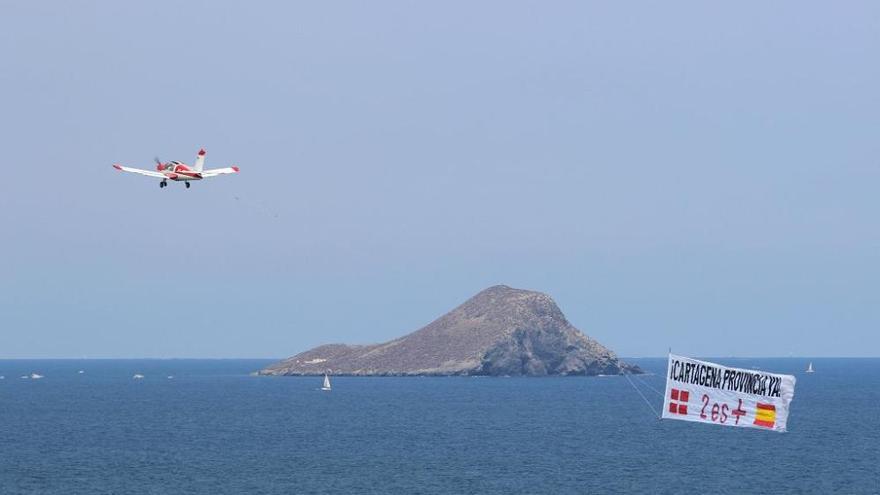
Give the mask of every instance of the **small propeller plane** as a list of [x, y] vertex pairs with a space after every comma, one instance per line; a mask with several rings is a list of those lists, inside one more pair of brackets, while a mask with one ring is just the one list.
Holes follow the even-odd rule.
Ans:
[[190, 187], [190, 181], [205, 179], [225, 174], [233, 174], [239, 172], [239, 167], [233, 166], [223, 168], [203, 170], [206, 153], [205, 149], [200, 149], [194, 164], [191, 168], [182, 162], [174, 161], [163, 163], [158, 157], [154, 159], [157, 164], [156, 171], [132, 168], [123, 166], [115, 163], [113, 167], [118, 170], [162, 179], [159, 184], [160, 188], [167, 187], [169, 180], [185, 183], [187, 189]]

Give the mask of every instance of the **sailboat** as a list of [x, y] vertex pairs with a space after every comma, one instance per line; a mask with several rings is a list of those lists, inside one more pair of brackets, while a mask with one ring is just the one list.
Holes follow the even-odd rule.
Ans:
[[322, 391], [331, 391], [331, 385], [329, 377], [327, 373], [325, 373], [324, 376], [323, 384], [321, 388]]
[[808, 366], [808, 367], [805, 372], [808, 373], [814, 373], [814, 371], [813, 366], [811, 361]]

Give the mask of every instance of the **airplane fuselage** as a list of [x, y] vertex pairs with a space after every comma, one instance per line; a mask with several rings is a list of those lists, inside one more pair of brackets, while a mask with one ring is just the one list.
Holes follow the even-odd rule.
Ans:
[[191, 169], [186, 164], [179, 162], [170, 162], [166, 164], [161, 164], [156, 167], [158, 171], [162, 173], [168, 180], [179, 181], [190, 181], [203, 179], [202, 174]]

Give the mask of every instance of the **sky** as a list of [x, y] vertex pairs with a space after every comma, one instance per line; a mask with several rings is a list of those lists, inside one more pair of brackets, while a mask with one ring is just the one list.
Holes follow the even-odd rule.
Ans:
[[[668, 351], [695, 356], [879, 356], [880, 322], [880, 5], [876, 2], [465, 2], [3, 1], [0, 5], [0, 147], [4, 169], [0, 197], [0, 358], [285, 357], [322, 343], [376, 343], [416, 330], [488, 286], [501, 284], [548, 293], [575, 326], [625, 357], [662, 356]], [[206, 147], [208, 167], [239, 165], [241, 174], [160, 189], [154, 179], [116, 172], [112, 163], [152, 169], [154, 156], [191, 163], [200, 147]]]

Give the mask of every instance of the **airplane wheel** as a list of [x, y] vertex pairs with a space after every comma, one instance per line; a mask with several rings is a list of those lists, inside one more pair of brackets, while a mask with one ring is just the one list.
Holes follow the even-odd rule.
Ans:
[[186, 188], [190, 188], [190, 183], [188, 182], [185, 183], [186, 187]]
[[159, 185], [160, 188], [164, 188], [165, 186], [164, 182], [160, 182]]

